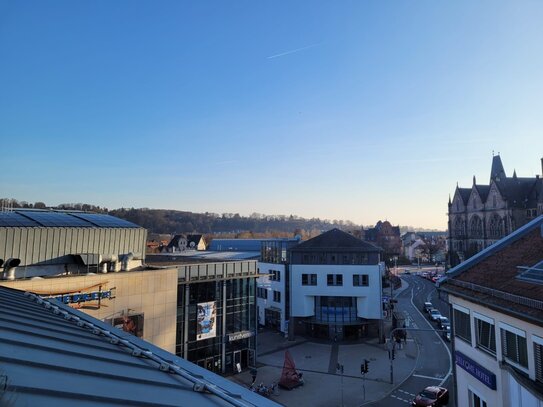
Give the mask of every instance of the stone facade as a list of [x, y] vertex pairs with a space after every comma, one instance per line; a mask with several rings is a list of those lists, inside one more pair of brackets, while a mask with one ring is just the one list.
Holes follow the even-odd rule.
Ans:
[[490, 180], [488, 185], [477, 184], [475, 177], [471, 188], [461, 188], [457, 186], [452, 201], [449, 198], [448, 211], [448, 219], [449, 257], [450, 265], [454, 266], [477, 253], [528, 222], [543, 212], [543, 182], [539, 175], [533, 178], [518, 178], [515, 171], [512, 177], [507, 177], [499, 155], [493, 157]]

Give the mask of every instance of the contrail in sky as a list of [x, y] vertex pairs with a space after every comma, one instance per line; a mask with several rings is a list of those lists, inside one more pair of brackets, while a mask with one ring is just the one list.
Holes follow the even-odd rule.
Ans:
[[295, 53], [308, 49], [315, 47], [322, 44], [324, 42], [318, 42], [320, 43], [316, 43], [303, 47], [288, 51], [270, 56], [267, 57], [267, 59], [272, 59]]

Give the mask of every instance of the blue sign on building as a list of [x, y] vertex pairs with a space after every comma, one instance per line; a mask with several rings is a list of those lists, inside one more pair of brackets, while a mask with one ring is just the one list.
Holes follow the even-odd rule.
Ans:
[[496, 375], [491, 372], [480, 365], [465, 355], [460, 352], [455, 351], [455, 358], [456, 364], [465, 370], [484, 384], [492, 390], [496, 390]]

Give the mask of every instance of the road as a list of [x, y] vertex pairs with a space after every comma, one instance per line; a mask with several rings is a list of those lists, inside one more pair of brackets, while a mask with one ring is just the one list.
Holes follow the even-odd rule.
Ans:
[[[450, 399], [449, 406], [455, 406], [452, 383], [451, 344], [442, 339], [440, 333], [428, 331], [408, 331], [408, 340], [413, 340], [419, 345], [419, 356], [413, 374], [398, 387], [387, 397], [369, 405], [373, 407], [408, 407], [416, 394], [426, 387], [432, 385], [439, 385], [448, 388], [450, 393]], [[409, 284], [409, 288], [401, 292], [396, 298], [398, 302], [396, 306], [396, 311], [401, 311], [405, 314], [407, 327], [422, 329], [436, 328], [436, 324], [430, 321], [422, 310], [424, 301], [429, 301], [445, 316], [449, 317], [449, 306], [446, 302], [439, 299], [435, 284], [430, 281], [415, 275], [403, 275], [402, 278]]]

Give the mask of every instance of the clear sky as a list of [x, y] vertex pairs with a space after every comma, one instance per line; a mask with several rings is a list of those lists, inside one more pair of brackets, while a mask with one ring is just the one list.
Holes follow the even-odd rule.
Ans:
[[543, 1], [294, 1], [0, 1], [0, 138], [2, 142], [0, 196], [51, 204], [81, 202], [110, 207], [143, 207], [216, 212], [282, 214], [347, 220], [370, 225], [383, 218], [397, 224], [446, 229], [447, 200], [457, 184], [469, 187], [475, 174], [479, 182], [488, 182], [492, 152], [500, 152], [506, 171], [521, 176], [540, 174], [543, 151]]

